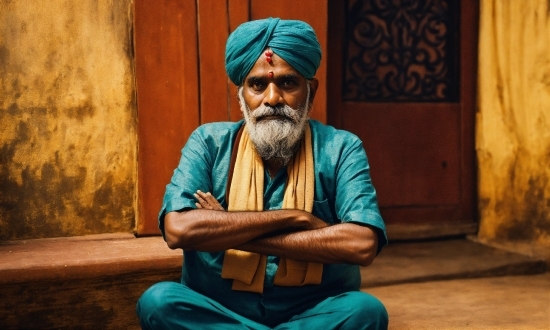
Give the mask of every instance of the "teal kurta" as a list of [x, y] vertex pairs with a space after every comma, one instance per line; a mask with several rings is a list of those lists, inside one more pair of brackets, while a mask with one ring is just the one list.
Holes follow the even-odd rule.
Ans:
[[[272, 317], [287, 319], [299, 310], [332, 296], [359, 289], [361, 279], [358, 266], [345, 264], [324, 264], [322, 284], [318, 285], [308, 285], [300, 287], [282, 287], [273, 285], [273, 279], [278, 263], [278, 257], [269, 256], [266, 271], [265, 288], [263, 294], [235, 291], [231, 289], [232, 281], [220, 278], [224, 252], [185, 251], [182, 283], [201, 294], [211, 298], [239, 314], [261, 322], [262, 317]], [[360, 140], [353, 134], [310, 120], [315, 171], [315, 188], [313, 214], [331, 224], [350, 222], [362, 225], [369, 225], [377, 229], [379, 237], [379, 251], [387, 242], [385, 226], [378, 209], [375, 190], [371, 182], [367, 158]], [[227, 209], [225, 195], [232, 148], [237, 133], [244, 121], [205, 124], [192, 133], [182, 152], [181, 160], [167, 188], [159, 218], [159, 227], [164, 235], [164, 217], [167, 212], [187, 210], [196, 208], [193, 193], [199, 190], [211, 193]], [[264, 210], [281, 209], [286, 179], [286, 170], [282, 170], [272, 179], [265, 174]]]

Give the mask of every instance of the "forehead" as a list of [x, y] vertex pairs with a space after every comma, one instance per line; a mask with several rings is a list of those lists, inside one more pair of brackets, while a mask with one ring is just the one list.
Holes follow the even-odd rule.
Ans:
[[274, 53], [271, 58], [271, 62], [266, 61], [265, 50], [257, 60], [252, 68], [249, 73], [247, 77], [258, 77], [267, 76], [271, 70], [276, 76], [285, 75], [295, 75], [302, 78], [302, 75], [282, 58]]

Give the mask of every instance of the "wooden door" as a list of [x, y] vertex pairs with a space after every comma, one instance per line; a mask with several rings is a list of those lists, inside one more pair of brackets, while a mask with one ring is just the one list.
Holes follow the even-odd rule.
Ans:
[[[225, 72], [225, 43], [230, 32], [245, 21], [270, 17], [278, 17], [286, 19], [300, 19], [309, 23], [316, 30], [322, 49], [326, 52], [328, 0], [279, 0], [274, 2], [259, 0], [135, 0], [134, 5], [134, 31], [137, 92], [139, 150], [138, 155], [138, 218], [135, 232], [137, 236], [158, 235], [157, 217], [165, 189], [180, 158], [180, 151], [189, 136], [200, 124], [217, 121], [236, 121], [242, 118], [236, 96], [237, 88], [229, 81]], [[326, 90], [325, 86], [326, 62], [316, 72], [321, 81], [316, 97], [312, 117], [321, 121], [326, 121]]]
[[409, 1], [349, 0], [330, 2], [329, 19], [327, 110], [329, 123], [355, 133], [362, 139], [369, 158], [373, 182], [377, 190], [382, 214], [387, 224], [390, 238], [414, 238], [471, 233], [477, 230], [476, 217], [474, 132], [478, 4], [473, 0], [415, 0]]
[[198, 79], [199, 78], [197, 40], [197, 18], [195, 14], [197, 9], [195, 1], [147, 0], [137, 0], [134, 4], [134, 22], [135, 61], [137, 89], [136, 93], [138, 114], [138, 216], [135, 232], [138, 236], [160, 235], [156, 218], [161, 206], [165, 187], [179, 161], [180, 151], [187, 138], [200, 123], [200, 115], [198, 111], [200, 105]]

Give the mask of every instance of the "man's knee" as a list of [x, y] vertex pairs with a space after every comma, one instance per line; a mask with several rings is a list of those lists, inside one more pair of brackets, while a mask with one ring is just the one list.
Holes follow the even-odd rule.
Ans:
[[348, 320], [351, 326], [350, 329], [387, 329], [388, 325], [388, 314], [386, 309], [382, 302], [372, 295], [361, 292], [351, 292], [346, 295], [348, 295], [349, 303], [347, 308], [349, 313]]
[[155, 284], [146, 290], [142, 295], [138, 301], [136, 308], [137, 313], [142, 321], [148, 322], [160, 316], [170, 313], [173, 303], [168, 297], [173, 290], [178, 286], [182, 285], [174, 282], [161, 282], [156, 284]]

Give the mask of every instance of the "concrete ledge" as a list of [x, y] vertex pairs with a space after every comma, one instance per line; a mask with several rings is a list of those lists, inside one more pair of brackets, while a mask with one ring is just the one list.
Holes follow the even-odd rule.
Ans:
[[450, 237], [457, 237], [476, 233], [478, 229], [478, 223], [435, 223], [433, 224], [417, 224], [413, 226], [409, 225], [387, 224], [387, 234], [390, 241], [403, 240], [408, 240], [431, 239]]
[[135, 238], [132, 234], [107, 234], [78, 237], [5, 242], [0, 244], [0, 324], [2, 329], [58, 329], [71, 328], [94, 329], [139, 329], [139, 324], [135, 310], [137, 300], [148, 287], [160, 281], [178, 281], [181, 275], [182, 257], [181, 250], [171, 251], [160, 237]]
[[412, 283], [443, 280], [513, 275], [526, 275], [544, 273], [546, 269], [546, 261], [542, 258], [532, 257], [495, 248], [466, 239], [448, 239], [418, 242], [399, 242], [388, 245], [375, 260], [371, 266], [362, 269], [362, 287], [366, 288], [405, 283]]
[[148, 272], [163, 269], [181, 270], [182, 262], [182, 254], [181, 250], [174, 251], [169, 249], [161, 237], [136, 238], [131, 234], [108, 234], [63, 238], [42, 239], [2, 242], [0, 246], [0, 284], [9, 283], [19, 283], [33, 281], [68, 280], [92, 278], [100, 276], [112, 276], [140, 272]]

